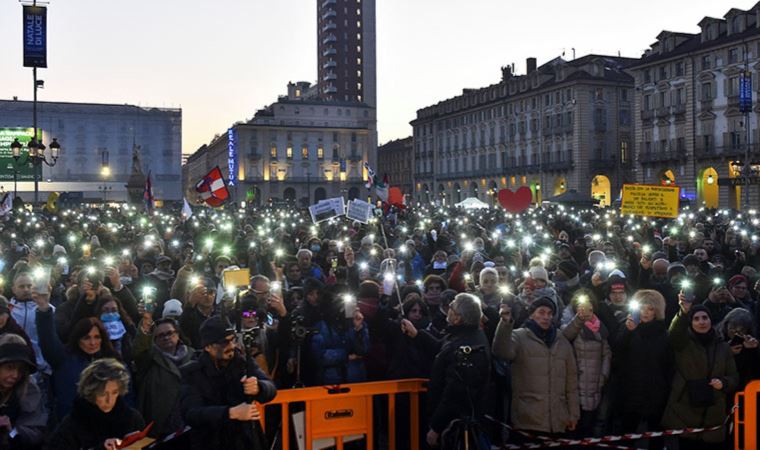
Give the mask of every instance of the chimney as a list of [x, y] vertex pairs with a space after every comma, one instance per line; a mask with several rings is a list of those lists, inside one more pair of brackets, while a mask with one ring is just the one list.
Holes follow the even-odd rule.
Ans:
[[536, 70], [537, 66], [537, 61], [535, 57], [530, 57], [526, 59], [526, 64], [527, 74], [530, 74]]
[[512, 71], [512, 67], [508, 65], [509, 66], [504, 66], [501, 68], [502, 74], [502, 80], [503, 82], [508, 80], [512, 78], [513, 75]]

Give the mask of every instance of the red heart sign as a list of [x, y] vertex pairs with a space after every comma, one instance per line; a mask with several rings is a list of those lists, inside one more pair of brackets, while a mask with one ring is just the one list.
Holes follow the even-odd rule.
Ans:
[[532, 191], [527, 186], [521, 186], [515, 193], [509, 189], [501, 189], [498, 193], [498, 199], [501, 206], [509, 212], [514, 213], [518, 213], [524, 211], [529, 208], [532, 201]]

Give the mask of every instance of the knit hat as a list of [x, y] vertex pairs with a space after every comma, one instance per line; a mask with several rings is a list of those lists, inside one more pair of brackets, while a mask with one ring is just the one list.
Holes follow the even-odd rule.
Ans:
[[57, 255], [58, 254], [67, 254], [67, 253], [64, 247], [60, 245], [57, 244], [53, 246], [53, 253], [52, 251], [53, 256]]
[[208, 319], [207, 319], [201, 324], [200, 329], [201, 345], [204, 347], [211, 344], [219, 343], [229, 336], [234, 335], [235, 331], [227, 321], [218, 316], [214, 316]]
[[558, 263], [557, 269], [561, 271], [569, 278], [573, 278], [579, 274], [579, 268], [576, 262], [571, 260], [563, 260]]
[[167, 318], [172, 317], [177, 318], [182, 315], [183, 309], [182, 304], [179, 300], [175, 299], [170, 299], [164, 303], [162, 314], [162, 318]]
[[730, 288], [734, 287], [735, 285], [743, 282], [749, 286], [749, 283], [748, 278], [743, 275], [739, 274], [737, 274], [730, 278], [727, 284], [727, 287]]
[[671, 263], [668, 268], [667, 271], [667, 275], [668, 279], [670, 279], [674, 277], [677, 273], [684, 275], [686, 274], [686, 270], [684, 265], [676, 262], [677, 263]]
[[[379, 298], [379, 286], [376, 282], [369, 280], [365, 280], [360, 284], [357, 297], [361, 299], [364, 298]], [[393, 293], [384, 293], [387, 295], [391, 295]]]
[[362, 246], [367, 245], [371, 245], [373, 244], [373, 240], [372, 237], [368, 236], [366, 236], [361, 239], [361, 244]]
[[535, 266], [530, 268], [529, 273], [530, 277], [535, 280], [541, 280], [548, 283], [549, 281], [547, 272], [545, 268], [539, 266]]
[[547, 297], [541, 297], [530, 304], [529, 309], [529, 314], [533, 314], [538, 308], [543, 307], [547, 307], [551, 309], [554, 316], [557, 312], [557, 307], [553, 300]]
[[0, 345], [0, 365], [13, 362], [21, 362], [27, 365], [30, 373], [34, 373], [37, 369], [34, 356], [29, 346], [21, 343], [10, 342]]
[[689, 324], [691, 324], [695, 315], [699, 312], [705, 312], [711, 320], [713, 319], [710, 312], [708, 308], [701, 304], [694, 304], [690, 309], [688, 314], [688, 318]]

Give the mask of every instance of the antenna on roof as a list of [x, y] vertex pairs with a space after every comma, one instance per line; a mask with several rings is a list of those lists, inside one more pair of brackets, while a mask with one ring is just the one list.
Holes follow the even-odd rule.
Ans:
[[573, 60], [577, 59], [576, 58], [576, 50], [573, 46], [572, 50], [573, 56]]

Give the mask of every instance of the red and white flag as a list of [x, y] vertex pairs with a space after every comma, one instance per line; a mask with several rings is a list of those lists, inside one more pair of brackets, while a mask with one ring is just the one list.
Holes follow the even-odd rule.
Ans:
[[230, 195], [221, 171], [218, 166], [213, 169], [198, 182], [195, 187], [201, 199], [207, 204], [212, 207], [219, 207], [228, 199]]

